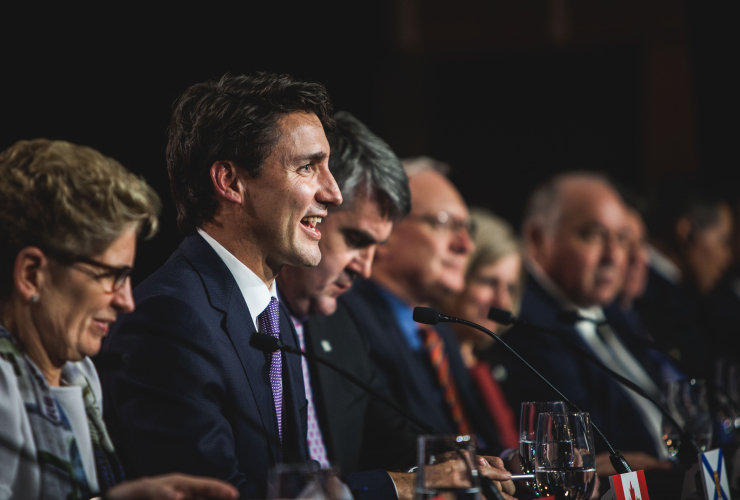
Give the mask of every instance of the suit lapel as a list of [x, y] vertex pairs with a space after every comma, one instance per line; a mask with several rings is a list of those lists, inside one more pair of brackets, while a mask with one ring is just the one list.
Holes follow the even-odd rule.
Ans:
[[207, 291], [211, 306], [225, 313], [225, 332], [229, 337], [242, 366], [249, 386], [253, 394], [271, 452], [276, 462], [282, 461], [282, 454], [277, 426], [277, 417], [269, 377], [269, 369], [265, 354], [249, 345], [249, 340], [255, 329], [250, 312], [236, 282], [231, 273], [218, 255], [199, 234], [187, 236], [179, 248], [197, 270]]

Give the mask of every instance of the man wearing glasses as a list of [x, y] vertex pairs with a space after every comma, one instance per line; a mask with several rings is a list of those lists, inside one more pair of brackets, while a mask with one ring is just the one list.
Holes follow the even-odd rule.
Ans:
[[412, 204], [411, 214], [395, 225], [387, 243], [376, 248], [371, 280], [357, 280], [351, 291], [338, 298], [339, 308], [346, 308], [357, 321], [370, 344], [371, 356], [397, 401], [413, 414], [433, 427], [439, 434], [475, 434], [479, 439], [479, 446], [492, 454], [500, 450], [499, 440], [487, 412], [479, 405], [452, 332], [443, 325], [433, 328], [415, 323], [412, 318], [413, 307], [439, 303], [448, 293], [461, 291], [464, 286], [464, 274], [468, 258], [474, 248], [466, 204], [457, 190], [441, 172], [437, 162], [426, 157], [404, 162], [409, 181]]

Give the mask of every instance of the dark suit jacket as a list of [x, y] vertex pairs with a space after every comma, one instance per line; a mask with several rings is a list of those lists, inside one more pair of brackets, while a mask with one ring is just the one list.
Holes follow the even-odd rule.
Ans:
[[[601, 368], [578, 354], [571, 346], [556, 337], [523, 327], [515, 327], [507, 331], [505, 339], [517, 352], [566, 396], [583, 410], [590, 413], [593, 421], [604, 433], [615, 448], [624, 451], [642, 451], [657, 457], [657, 451], [637, 409], [624, 389]], [[529, 275], [519, 317], [530, 323], [550, 328], [588, 351], [588, 346], [581, 338], [575, 326], [558, 321], [556, 316], [562, 307]], [[519, 361], [507, 353], [499, 352], [500, 358], [508, 373], [501, 385], [512, 407], [518, 412], [523, 401], [552, 401], [560, 398]], [[604, 443], [595, 435], [596, 449], [605, 450]], [[645, 356], [637, 354], [636, 358], [644, 360]], [[619, 333], [615, 326], [611, 325], [615, 333]], [[654, 374], [655, 370], [649, 369], [648, 373]]]
[[[176, 471], [219, 478], [234, 484], [245, 498], [265, 498], [268, 468], [280, 462], [306, 461], [306, 403], [300, 360], [293, 356], [283, 356], [283, 442], [280, 446], [276, 415], [265, 354], [249, 346], [249, 338], [255, 330], [251, 316], [236, 281], [222, 260], [202, 237], [196, 234], [187, 237], [164, 265], [135, 289], [136, 311], [125, 315], [116, 323], [104, 345], [103, 353], [130, 355], [131, 362], [122, 370], [100, 372], [105, 398], [105, 418], [130, 478]], [[282, 342], [297, 346], [292, 321], [282, 312], [280, 322]]]
[[[418, 418], [424, 421], [441, 434], [456, 434], [446, 404], [441, 404], [434, 396], [439, 390], [437, 381], [428, 362], [410, 349], [388, 303], [380, 294], [375, 284], [366, 280], [357, 280], [352, 289], [339, 298], [339, 307], [347, 309], [367, 340], [371, 350], [371, 358], [395, 400]], [[483, 441], [481, 445], [484, 453], [497, 454], [502, 450], [493, 422], [486, 410], [480, 403], [459, 351], [459, 347], [451, 330], [441, 323], [436, 329], [444, 341], [450, 365], [450, 369], [456, 383], [464, 409], [474, 431]]]
[[647, 286], [644, 295], [634, 303], [639, 312], [658, 349], [669, 354], [675, 359], [678, 366], [691, 377], [702, 378], [711, 378], [710, 356], [706, 341], [708, 335], [706, 321], [701, 315], [700, 307], [701, 297], [687, 282], [676, 286], [650, 267]]
[[[389, 470], [404, 470], [416, 464], [416, 436], [424, 433], [393, 410], [334, 371], [320, 364], [309, 362], [314, 402], [330, 460], [339, 465], [343, 473], [379, 468]], [[327, 317], [315, 316], [304, 324], [307, 351], [326, 359], [356, 376], [379, 392], [391, 397], [387, 387], [383, 384], [369, 356], [369, 346], [346, 308], [339, 308], [335, 314]]]

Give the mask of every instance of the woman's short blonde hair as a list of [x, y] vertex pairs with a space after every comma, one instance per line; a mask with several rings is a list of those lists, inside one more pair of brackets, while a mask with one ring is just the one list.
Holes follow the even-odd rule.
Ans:
[[129, 227], [134, 227], [140, 235], [148, 238], [155, 234], [158, 224], [157, 216], [162, 204], [155, 191], [142, 179], [129, 172], [118, 162], [91, 148], [62, 141], [35, 140], [19, 141], [0, 154], [0, 298], [7, 298], [12, 290], [12, 271], [17, 252], [28, 246], [36, 246], [47, 252], [75, 256], [89, 257], [101, 254]]
[[[479, 269], [494, 263], [504, 257], [514, 254], [521, 255], [521, 243], [514, 230], [510, 224], [486, 209], [474, 207], [470, 209], [470, 219], [475, 228], [473, 240], [475, 244], [475, 249], [468, 263], [466, 271], [466, 282], [470, 280]], [[515, 313], [518, 312], [521, 299], [522, 281], [518, 289], [518, 295], [513, 297]]]

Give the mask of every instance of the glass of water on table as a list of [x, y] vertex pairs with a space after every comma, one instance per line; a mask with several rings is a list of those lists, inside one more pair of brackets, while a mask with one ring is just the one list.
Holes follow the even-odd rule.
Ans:
[[[520, 423], [520, 444], [519, 453], [522, 469], [524, 474], [534, 474], [535, 468], [535, 442], [539, 415], [544, 412], [555, 413], [565, 413], [567, 410], [566, 404], [561, 401], [550, 401], [546, 402], [524, 402], [521, 404]], [[527, 486], [536, 492], [536, 485], [535, 481], [527, 481]]]
[[540, 413], [538, 420], [537, 434], [535, 441], [535, 476], [538, 492], [541, 497], [551, 496], [558, 500], [589, 500], [595, 485], [595, 453], [589, 413]]

